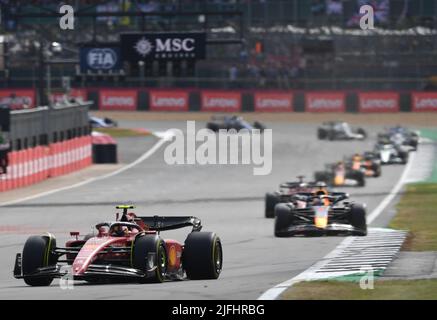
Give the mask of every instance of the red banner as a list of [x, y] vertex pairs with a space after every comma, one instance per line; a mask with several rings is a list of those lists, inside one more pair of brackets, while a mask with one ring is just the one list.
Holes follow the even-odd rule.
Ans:
[[241, 109], [241, 93], [237, 92], [215, 91], [203, 91], [202, 96], [201, 111], [222, 112], [239, 112]]
[[99, 105], [99, 110], [108, 110], [133, 111], [137, 109], [137, 97], [138, 93], [137, 90], [100, 90]]
[[305, 110], [308, 112], [345, 112], [345, 94], [342, 92], [318, 92], [316, 93], [306, 93], [306, 105]]
[[87, 101], [87, 94], [86, 90], [82, 89], [71, 89], [69, 95], [67, 95], [63, 93], [53, 93], [51, 98], [54, 103], [62, 102], [64, 99], [64, 97], [71, 98], [79, 99], [83, 101]]
[[255, 111], [264, 112], [288, 112], [293, 111], [293, 95], [290, 93], [284, 93], [262, 92], [258, 92], [254, 94], [255, 107]]
[[437, 111], [437, 92], [414, 92], [411, 97], [412, 99], [412, 111], [415, 112], [422, 112]]
[[2, 89], [0, 92], [0, 104], [4, 104], [9, 106], [13, 110], [17, 109], [21, 109], [34, 108], [36, 104], [35, 97], [35, 90], [31, 89]]
[[188, 92], [182, 91], [150, 91], [149, 95], [150, 111], [188, 111], [189, 101], [189, 96]]
[[363, 92], [359, 94], [359, 111], [364, 113], [369, 112], [399, 112], [400, 106], [399, 94], [395, 92]]

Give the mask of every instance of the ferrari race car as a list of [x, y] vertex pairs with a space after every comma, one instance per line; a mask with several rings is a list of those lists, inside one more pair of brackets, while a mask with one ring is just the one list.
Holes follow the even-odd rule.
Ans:
[[401, 145], [397, 145], [386, 140], [381, 140], [375, 145], [374, 152], [379, 158], [382, 164], [407, 164], [409, 157], [409, 151]]
[[[138, 217], [133, 213], [127, 213], [134, 206], [118, 206], [123, 212], [121, 219], [117, 213], [116, 221], [96, 224], [97, 234], [79, 238], [79, 232], [70, 232], [73, 239], [66, 242], [65, 247], [58, 247], [54, 236], [49, 233], [39, 236], [30, 236], [24, 246], [22, 253], [17, 253], [14, 270], [14, 278], [24, 279], [25, 283], [31, 286], [49, 286], [54, 278], [61, 278], [68, 277], [73, 280], [84, 280], [89, 282], [128, 281], [141, 282], [162, 282], [166, 280], [179, 280], [185, 277], [189, 279], [218, 279], [222, 268], [222, 248], [220, 238], [213, 232], [200, 232], [202, 227], [201, 222], [198, 218], [189, 216], [183, 217], [158, 216]], [[163, 239], [160, 235], [161, 231], [176, 229], [191, 226], [193, 230], [188, 235], [183, 244], [171, 239]]]
[[330, 121], [328, 122], [324, 122], [321, 127], [318, 128], [318, 139], [323, 140], [327, 139], [328, 140], [362, 140], [366, 139], [367, 135], [366, 131], [361, 128], [352, 129], [348, 123], [339, 121]]
[[355, 170], [362, 171], [366, 177], [377, 177], [381, 176], [382, 171], [381, 170], [381, 163], [379, 159], [371, 152], [365, 152], [363, 155], [359, 154], [355, 154], [354, 156], [345, 159], [345, 165], [348, 170]]
[[225, 130], [229, 130], [233, 129], [238, 131], [242, 129], [249, 129], [247, 130], [257, 129], [261, 130], [261, 132], [265, 129], [264, 125], [257, 121], [254, 122], [253, 125], [243, 119], [242, 117], [233, 115], [234, 116], [216, 116], [212, 117], [211, 121], [207, 123], [206, 127], [214, 132], [218, 132], [220, 129]]
[[293, 195], [297, 193], [306, 192], [311, 192], [315, 186], [314, 182], [305, 183], [303, 180], [304, 176], [298, 176], [299, 181], [282, 183], [279, 187], [279, 190], [277, 191], [266, 193], [265, 198], [265, 218], [274, 218], [274, 210], [275, 206], [279, 203], [289, 202]]
[[398, 146], [403, 146], [406, 150], [411, 151], [416, 151], [418, 147], [419, 141], [419, 134], [416, 132], [400, 126], [396, 126], [388, 129], [383, 133], [378, 134], [378, 140], [382, 140], [387, 139], [394, 144]]
[[361, 236], [367, 235], [366, 210], [364, 205], [356, 203], [344, 201], [348, 199], [348, 194], [336, 192], [328, 193], [322, 190], [311, 193], [303, 193], [294, 195], [291, 202], [279, 204], [275, 207], [275, 214], [274, 235], [277, 237], [287, 237], [299, 235], [329, 235], [333, 234], [338, 235], [345, 234]]
[[315, 172], [314, 176], [314, 180], [318, 182], [323, 182], [330, 186], [336, 187], [347, 186], [354, 186], [361, 187], [365, 186], [365, 173], [360, 169], [357, 170], [349, 167], [342, 161], [334, 164], [327, 164], [325, 171], [319, 171]]

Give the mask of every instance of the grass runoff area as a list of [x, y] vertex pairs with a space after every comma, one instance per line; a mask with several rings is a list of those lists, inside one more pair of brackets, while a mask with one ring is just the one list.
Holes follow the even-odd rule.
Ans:
[[107, 134], [115, 138], [128, 137], [148, 136], [152, 134], [151, 133], [145, 130], [134, 129], [124, 128], [96, 128], [92, 130], [101, 133]]
[[[333, 279], [332, 280], [301, 282], [296, 284], [282, 295], [280, 299], [291, 300], [393, 300], [399, 299], [404, 300], [437, 300], [437, 279], [417, 280], [387, 280], [375, 279], [373, 290], [364, 290], [360, 288], [358, 281], [341, 281]], [[408, 185], [405, 192], [397, 206], [397, 214], [389, 225], [391, 229], [409, 230], [409, 236], [402, 249], [408, 251], [437, 251], [437, 160], [433, 172], [428, 181]], [[421, 132], [424, 137], [437, 141], [437, 131], [427, 130]]]

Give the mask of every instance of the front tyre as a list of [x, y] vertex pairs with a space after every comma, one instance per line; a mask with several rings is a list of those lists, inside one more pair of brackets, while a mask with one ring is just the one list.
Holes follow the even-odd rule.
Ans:
[[221, 273], [223, 261], [223, 252], [220, 238], [215, 233], [209, 232], [191, 232], [185, 240], [185, 245], [183, 253], [183, 267], [185, 270], [188, 278], [193, 280], [212, 279], [217, 279]]
[[288, 229], [293, 223], [293, 212], [289, 205], [283, 204], [278, 204], [275, 208], [275, 216], [274, 233], [275, 237], [286, 237], [290, 236]]
[[56, 265], [57, 256], [51, 252], [56, 246], [56, 239], [51, 235], [47, 236], [33, 236], [29, 237], [24, 246], [22, 256], [22, 265], [24, 280], [27, 285], [34, 286], [48, 286], [53, 282], [53, 277], [35, 277], [31, 275], [39, 270], [38, 268], [46, 267]]
[[[167, 268], [167, 256], [164, 241], [157, 235], [146, 235], [137, 239], [134, 244], [132, 260], [132, 266], [137, 269], [141, 270], [147, 274], [147, 278], [142, 282], [151, 282], [160, 283], [164, 281], [165, 279]], [[149, 265], [150, 260], [154, 256], [154, 270], [152, 265]]]

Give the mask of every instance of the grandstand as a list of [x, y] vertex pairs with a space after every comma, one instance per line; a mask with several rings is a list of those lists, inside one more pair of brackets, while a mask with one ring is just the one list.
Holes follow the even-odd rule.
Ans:
[[[4, 39], [4, 62], [0, 71], [0, 87], [27, 88], [36, 87], [46, 76], [42, 66], [42, 59], [55, 61], [51, 67], [50, 81], [53, 88], [61, 88], [64, 77], [70, 77], [72, 87], [154, 87], [267, 89], [406, 90], [427, 90], [434, 89], [437, 63], [434, 57], [437, 52], [437, 2], [432, 0], [325, 0], [195, 0], [139, 1], [127, 0], [97, 1], [75, 0], [62, 2], [74, 6], [77, 16], [74, 30], [61, 32], [57, 23], [59, 5], [53, 5], [53, 1], [15, 1], [1, 0], [2, 21], [0, 34]], [[151, 69], [141, 70], [125, 67], [120, 74], [84, 76], [79, 70], [78, 57], [80, 47], [85, 43], [118, 43], [120, 33], [136, 31], [159, 32], [176, 31], [207, 31], [207, 59], [198, 62], [192, 74], [174, 76], [157, 72]], [[358, 6], [368, 2], [375, 6], [377, 30], [364, 32], [357, 27]], [[49, 58], [41, 58], [41, 47], [58, 42], [64, 50], [51, 53]]]

